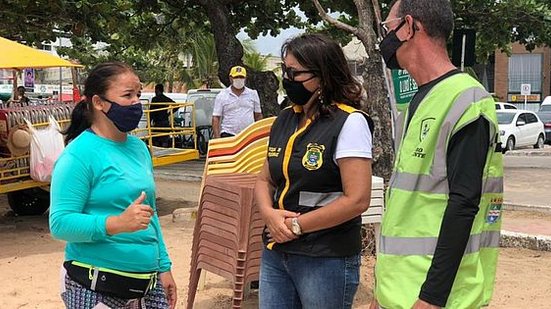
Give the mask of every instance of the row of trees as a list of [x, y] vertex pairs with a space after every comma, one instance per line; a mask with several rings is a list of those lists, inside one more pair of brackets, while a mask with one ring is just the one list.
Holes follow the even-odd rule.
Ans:
[[[0, 35], [36, 45], [53, 40], [62, 33], [71, 37], [73, 49], [63, 51], [71, 57], [91, 65], [101, 61], [113, 59], [126, 61], [135, 67], [144, 80], [181, 80], [189, 82], [215, 82], [213, 72], [217, 71], [218, 79], [228, 85], [227, 73], [232, 65], [245, 63], [243, 44], [235, 37], [242, 28], [253, 39], [261, 35], [276, 35], [283, 29], [293, 26], [311, 31], [323, 31], [344, 43], [349, 41], [352, 34], [358, 37], [366, 48], [369, 60], [365, 61], [364, 80], [369, 87], [367, 108], [376, 122], [374, 153], [374, 173], [388, 179], [393, 155], [390, 132], [390, 115], [381, 59], [376, 49], [377, 24], [388, 11], [390, 0], [364, 0], [342, 1], [317, 0], [309, 1], [287, 0], [119, 0], [111, 1], [91, 0], [5, 0], [0, 3], [0, 19], [3, 25], [0, 29]], [[551, 45], [551, 3], [547, 0], [453, 0], [456, 26], [475, 29], [477, 33], [477, 53], [479, 62], [484, 62], [495, 49], [509, 51], [511, 42], [520, 42], [530, 49], [543, 44]], [[250, 70], [249, 83], [260, 92], [264, 113], [271, 115], [277, 114], [276, 92], [279, 83], [274, 73]], [[102, 53], [93, 51], [95, 42], [103, 42]], [[262, 58], [249, 55], [249, 64]], [[334, 20], [328, 13], [339, 12], [339, 18]], [[306, 20], [296, 14], [297, 9], [305, 13]], [[182, 69], [192, 61], [192, 71]], [[324, 21], [321, 27], [312, 26]]]

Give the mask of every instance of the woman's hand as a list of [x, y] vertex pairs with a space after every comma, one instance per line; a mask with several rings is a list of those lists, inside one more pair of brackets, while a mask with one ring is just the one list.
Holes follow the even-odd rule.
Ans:
[[142, 204], [146, 197], [146, 193], [142, 191], [141, 195], [131, 204], [127, 207], [123, 213], [118, 216], [114, 216], [108, 217], [106, 225], [107, 233], [110, 235], [126, 232], [134, 232], [140, 230], [147, 229], [148, 226], [154, 213], [153, 209], [148, 205]]
[[263, 219], [268, 229], [269, 233], [269, 238], [277, 243], [282, 243], [287, 242], [293, 240], [297, 238], [287, 226], [285, 223], [285, 219], [290, 218], [297, 217], [300, 215], [294, 212], [278, 209], [270, 209], [265, 211], [263, 215]]
[[172, 309], [176, 308], [177, 298], [177, 289], [176, 284], [170, 271], [167, 272], [164, 272], [159, 274], [159, 279], [160, 279], [164, 289], [168, 301], [171, 309]]

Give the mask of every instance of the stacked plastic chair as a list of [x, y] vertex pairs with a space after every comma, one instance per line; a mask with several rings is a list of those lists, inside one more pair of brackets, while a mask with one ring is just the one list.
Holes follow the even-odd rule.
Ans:
[[384, 181], [382, 177], [372, 176], [372, 181], [371, 196], [370, 205], [367, 211], [364, 212], [361, 217], [362, 219], [362, 224], [373, 224], [374, 228], [375, 236], [375, 249], [378, 250], [382, 218], [384, 211]]
[[187, 308], [192, 309], [202, 269], [232, 280], [233, 286], [232, 308], [240, 308], [245, 294], [246, 287], [251, 281], [258, 280], [259, 276], [262, 241], [261, 236], [264, 225], [253, 199], [253, 192], [257, 174], [261, 169], [266, 156], [269, 133], [274, 118], [268, 118], [254, 123], [235, 137], [210, 140], [206, 161], [200, 200], [194, 232], [188, 292]]

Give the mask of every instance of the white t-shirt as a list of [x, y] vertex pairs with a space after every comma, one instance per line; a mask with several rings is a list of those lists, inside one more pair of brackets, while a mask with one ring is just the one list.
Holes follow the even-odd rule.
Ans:
[[372, 158], [372, 135], [366, 119], [361, 113], [356, 112], [349, 115], [342, 128], [337, 140], [336, 149], [333, 160], [338, 166], [337, 159], [351, 157]]
[[244, 91], [238, 96], [232, 91], [230, 86], [222, 91], [217, 95], [214, 103], [213, 116], [221, 116], [221, 133], [224, 132], [235, 135], [239, 133], [248, 126], [254, 122], [254, 113], [261, 113], [260, 100], [257, 91], [246, 87]]

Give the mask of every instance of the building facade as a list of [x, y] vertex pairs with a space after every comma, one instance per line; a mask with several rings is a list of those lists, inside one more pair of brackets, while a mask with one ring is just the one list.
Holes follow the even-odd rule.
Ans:
[[495, 57], [494, 92], [500, 101], [519, 104], [524, 104], [525, 97], [520, 95], [522, 84], [531, 84], [531, 94], [525, 98], [531, 109], [536, 109], [544, 98], [551, 95], [551, 47], [543, 47], [537, 48], [531, 52], [527, 51], [523, 45], [516, 43], [512, 45], [512, 51], [511, 56], [496, 50]]

